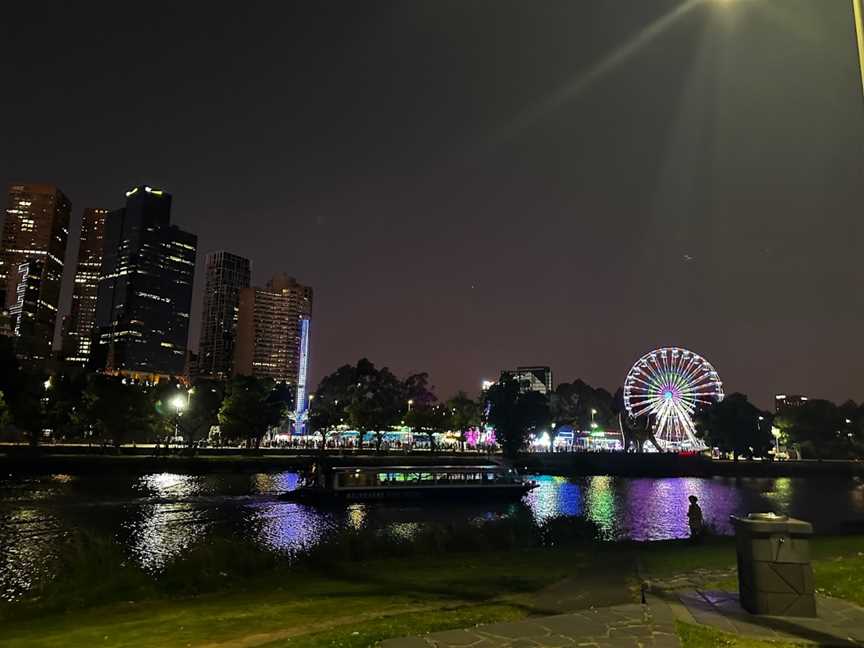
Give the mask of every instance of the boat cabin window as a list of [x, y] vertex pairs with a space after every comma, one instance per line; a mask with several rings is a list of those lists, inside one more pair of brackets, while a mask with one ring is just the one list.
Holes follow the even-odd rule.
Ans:
[[408, 487], [442, 485], [460, 485], [506, 483], [512, 482], [514, 476], [499, 470], [487, 470], [443, 469], [412, 470], [401, 469], [385, 470], [353, 470], [339, 471], [337, 475], [339, 487], [352, 488], [387, 487]]

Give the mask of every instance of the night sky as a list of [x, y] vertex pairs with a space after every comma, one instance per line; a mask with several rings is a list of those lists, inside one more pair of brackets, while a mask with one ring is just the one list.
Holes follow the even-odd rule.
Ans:
[[237, 2], [224, 12], [211, 3], [19, 2], [4, 6], [0, 40], [2, 78], [0, 181], [57, 183], [74, 203], [74, 230], [83, 207], [121, 207], [126, 188], [145, 182], [174, 194], [173, 221], [199, 235], [199, 266], [192, 331], [193, 348], [197, 346], [204, 253], [220, 248], [252, 258], [256, 284], [283, 270], [315, 288], [311, 379], [365, 356], [398, 372], [429, 371], [441, 397], [461, 388], [477, 393], [481, 380], [517, 364], [549, 364], [558, 380], [582, 379], [614, 391], [638, 356], [659, 345], [686, 346], [712, 361], [729, 391], [743, 391], [765, 407], [777, 391], [836, 399], [864, 399], [861, 344], [864, 309], [862, 152], [864, 112], [849, 0], [541, 0]]

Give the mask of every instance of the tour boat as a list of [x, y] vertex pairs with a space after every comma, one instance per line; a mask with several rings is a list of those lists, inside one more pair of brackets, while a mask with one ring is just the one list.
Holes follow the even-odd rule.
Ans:
[[320, 468], [317, 464], [296, 489], [283, 493], [279, 498], [291, 501], [304, 502], [331, 501], [371, 501], [411, 499], [518, 498], [537, 486], [534, 482], [524, 480], [513, 468], [497, 465], [401, 466], [345, 466]]

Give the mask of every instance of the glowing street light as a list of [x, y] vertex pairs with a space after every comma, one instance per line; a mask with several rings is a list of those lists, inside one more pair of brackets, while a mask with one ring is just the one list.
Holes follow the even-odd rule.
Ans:
[[[864, 92], [864, 0], [851, 0], [856, 37], [857, 48], [859, 60], [859, 73], [861, 78], [862, 92]], [[712, 0], [719, 5], [731, 5], [740, 0]]]
[[771, 432], [775, 440], [775, 459], [779, 458], [779, 440], [781, 433], [780, 429], [776, 427], [772, 427]]
[[181, 414], [185, 410], [187, 406], [187, 402], [188, 398], [184, 398], [183, 396], [179, 394], [172, 399], [171, 404], [174, 407], [178, 414]]

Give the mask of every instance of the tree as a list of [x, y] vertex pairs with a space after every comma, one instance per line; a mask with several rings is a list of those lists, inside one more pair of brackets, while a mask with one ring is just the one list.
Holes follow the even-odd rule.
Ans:
[[28, 370], [21, 366], [15, 354], [13, 337], [0, 336], [0, 391], [4, 392], [7, 405], [11, 412], [16, 428], [28, 435], [31, 445], [38, 445], [43, 427], [44, 417], [43, 402], [44, 390], [43, 383], [48, 376]]
[[449, 430], [452, 423], [452, 413], [447, 406], [439, 403], [421, 402], [417, 404], [412, 404], [411, 408], [406, 414], [405, 423], [411, 428], [414, 435], [424, 434], [428, 437], [431, 454], [436, 451], [435, 434], [441, 434]]
[[404, 391], [401, 383], [387, 368], [377, 369], [368, 360], [364, 359], [358, 362], [356, 381], [349, 389], [349, 397], [346, 410], [350, 424], [359, 434], [359, 446], [362, 450], [364, 436], [370, 432], [374, 432], [376, 436], [376, 450], [380, 451], [384, 432], [392, 427], [399, 421], [402, 408]]
[[453, 429], [459, 431], [461, 449], [464, 451], [466, 435], [470, 429], [480, 427], [482, 423], [483, 408], [480, 402], [470, 398], [464, 391], [460, 391], [447, 402], [447, 406], [451, 413], [451, 422]]
[[789, 442], [799, 447], [803, 458], [814, 458], [847, 457], [854, 453], [852, 446], [856, 437], [855, 424], [857, 418], [854, 414], [856, 410], [850, 408], [848, 403], [840, 407], [827, 400], [811, 399], [797, 407], [790, 408], [777, 418], [776, 425], [782, 432]]
[[428, 436], [430, 448], [430, 452], [435, 452], [435, 446], [436, 420], [440, 414], [435, 411], [438, 399], [433, 390], [428, 384], [428, 374], [424, 372], [409, 375], [403, 383], [403, 398], [408, 407], [404, 419], [405, 423], [412, 431], [412, 435], [419, 435], [424, 434]]
[[45, 390], [43, 399], [45, 420], [43, 427], [51, 430], [54, 438], [61, 439], [80, 437], [82, 432], [76, 413], [80, 405], [87, 382], [86, 376], [82, 374], [61, 373], [51, 377], [50, 382], [45, 382], [50, 386]]
[[351, 395], [351, 387], [356, 384], [356, 371], [354, 366], [344, 365], [322, 379], [309, 405], [309, 424], [310, 430], [321, 435], [321, 445], [322, 451], [326, 446], [326, 437], [329, 432], [345, 422], [348, 417], [347, 410]]
[[727, 395], [723, 400], [709, 406], [697, 414], [695, 418], [698, 432], [708, 445], [733, 454], [734, 461], [738, 461], [739, 455], [754, 456], [765, 456], [773, 445], [773, 438], [771, 434], [771, 415], [760, 410], [750, 403], [745, 395], [738, 393]]
[[179, 429], [187, 446], [191, 449], [199, 442], [209, 436], [211, 428], [219, 423], [218, 417], [224, 395], [224, 386], [220, 383], [202, 381], [190, 389], [188, 393], [188, 403], [179, 420]]
[[489, 421], [495, 429], [497, 438], [506, 457], [514, 458], [524, 446], [530, 433], [549, 425], [549, 408], [546, 396], [538, 392], [531, 391], [522, 393], [518, 382], [509, 377], [501, 380], [488, 389], [486, 397], [489, 407]]
[[285, 405], [279, 399], [271, 398], [274, 388], [273, 381], [249, 376], [237, 376], [226, 385], [226, 394], [219, 411], [218, 418], [223, 435], [229, 438], [244, 439], [247, 447], [259, 448], [262, 439], [269, 429], [279, 424], [284, 415]]
[[146, 387], [128, 382], [118, 377], [94, 374], [89, 377], [82, 398], [80, 410], [76, 420], [92, 429], [95, 437], [105, 444], [109, 443], [117, 447], [129, 441], [149, 441], [158, 425], [158, 420], [151, 396]]
[[6, 402], [5, 397], [2, 391], [0, 391], [0, 439], [5, 440], [7, 439], [7, 432], [11, 426], [13, 420], [11, 411]]
[[574, 384], [570, 383], [560, 383], [549, 397], [549, 406], [551, 422], [550, 441], [551, 446], [554, 447], [555, 438], [562, 427], [570, 426], [575, 430], [579, 429], [580, 406], [580, 396]]

